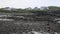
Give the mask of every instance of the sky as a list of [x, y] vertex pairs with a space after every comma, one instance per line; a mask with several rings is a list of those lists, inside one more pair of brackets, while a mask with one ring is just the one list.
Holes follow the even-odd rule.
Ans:
[[6, 7], [19, 8], [24, 8], [33, 7], [31, 8], [38, 7], [39, 8], [43, 6], [59, 6], [60, 8], [60, 0], [0, 0], [0, 8]]

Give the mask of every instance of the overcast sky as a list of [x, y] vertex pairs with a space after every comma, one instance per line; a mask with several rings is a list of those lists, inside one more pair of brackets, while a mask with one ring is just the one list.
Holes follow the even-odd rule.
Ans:
[[0, 0], [0, 8], [3, 7], [7, 7], [20, 8], [25, 8], [30, 7], [34, 8], [35, 7], [48, 6], [60, 6], [60, 0]]

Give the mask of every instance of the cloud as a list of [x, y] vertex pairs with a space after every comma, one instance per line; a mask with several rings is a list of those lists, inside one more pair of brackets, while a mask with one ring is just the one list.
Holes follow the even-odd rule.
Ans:
[[38, 6], [36, 7], [47, 6], [52, 6], [50, 5], [55, 6], [60, 6], [60, 0], [0, 0], [0, 7], [13, 7], [18, 8], [22, 8], [33, 7], [31, 8]]

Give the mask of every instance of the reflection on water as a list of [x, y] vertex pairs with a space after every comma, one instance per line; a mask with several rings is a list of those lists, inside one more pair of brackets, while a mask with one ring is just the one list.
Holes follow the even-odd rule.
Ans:
[[12, 19], [0, 19], [0, 21], [15, 21]]
[[54, 33], [42, 32], [38, 31], [40, 32], [34, 31], [30, 31], [32, 32], [23, 32], [23, 34], [60, 34], [60, 33], [54, 32]]
[[31, 32], [26, 32], [28, 33], [24, 32], [22, 33], [24, 34], [50, 34], [46, 32], [41, 32], [33, 31]]

